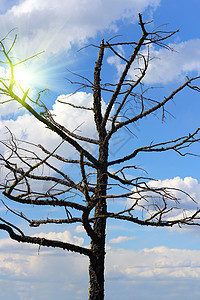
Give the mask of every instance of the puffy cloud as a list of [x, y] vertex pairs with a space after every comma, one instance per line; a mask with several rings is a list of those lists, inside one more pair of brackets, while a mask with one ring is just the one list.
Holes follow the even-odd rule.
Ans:
[[[26, 113], [14, 119], [0, 121], [0, 140], [5, 141], [10, 139], [10, 134], [7, 128], [10, 130], [16, 139], [27, 142], [33, 143], [37, 145], [40, 144], [51, 152], [61, 143], [61, 138], [56, 134], [45, 127], [45, 125], [40, 122], [33, 116]], [[69, 105], [56, 101], [52, 108], [51, 112], [57, 122], [66, 127], [66, 128], [79, 135], [94, 138], [96, 137], [96, 129], [94, 123], [93, 111], [85, 111], [81, 109], [76, 109]], [[89, 94], [82, 92], [71, 95], [60, 95], [57, 100], [66, 101], [75, 105], [91, 107], [93, 99], [92, 94]], [[63, 143], [57, 151], [56, 153], [67, 158], [79, 159], [79, 156], [77, 152], [72, 146], [67, 143]], [[21, 142], [17, 142], [21, 148], [24, 148], [37, 154], [40, 158], [44, 158], [46, 154], [36, 147], [30, 144], [25, 144]], [[48, 190], [51, 186], [53, 182], [43, 182], [35, 181], [31, 183], [33, 189], [39, 191]], [[52, 164], [57, 168], [61, 170], [65, 168], [71, 168], [62, 162], [53, 158], [49, 158], [48, 162]], [[55, 171], [50, 169], [46, 166], [37, 169], [38, 174], [54, 175]], [[75, 165], [72, 170], [70, 169], [70, 178], [76, 181], [79, 179], [77, 177], [78, 171]], [[84, 145], [89, 151], [94, 153], [96, 147], [91, 144], [87, 144], [83, 142]], [[0, 142], [0, 151], [6, 156], [10, 153]], [[2, 181], [6, 176], [8, 170], [4, 168], [0, 168]], [[17, 159], [14, 161], [18, 163], [18, 167], [22, 167], [24, 166], [22, 162]], [[19, 150], [21, 155], [25, 155], [23, 150]], [[103, 107], [106, 105], [103, 101]]]
[[[200, 205], [200, 184], [197, 179], [190, 177], [186, 177], [183, 179], [177, 176], [172, 179], [168, 179], [155, 181], [150, 181], [148, 184], [150, 187], [159, 188], [165, 187], [173, 189], [172, 192], [175, 196], [179, 199], [181, 207], [187, 209], [193, 209], [198, 205]], [[191, 200], [191, 198], [187, 196], [190, 195], [195, 201], [195, 202]]]
[[[197, 179], [190, 177], [186, 177], [183, 179], [178, 176], [171, 179], [170, 179], [150, 181], [147, 183], [148, 187], [153, 189], [160, 188], [164, 188], [178, 199], [179, 203], [178, 207], [182, 208], [183, 209], [194, 210], [199, 204], [200, 206], [200, 184]], [[130, 199], [127, 200], [128, 205], [131, 205], [134, 201]], [[151, 192], [146, 195], [152, 196], [156, 196], [156, 193]], [[148, 192], [144, 191], [143, 193], [144, 195]], [[141, 205], [141, 202], [145, 203], [143, 199], [140, 203]], [[137, 195], [134, 195], [135, 198], [137, 198]], [[151, 199], [149, 199], [149, 202], [151, 202]], [[169, 204], [170, 207], [173, 204]], [[172, 198], [172, 203], [174, 202]], [[140, 197], [139, 194], [138, 197]]]
[[[143, 81], [148, 84], [152, 84], [161, 83], [161, 84], [170, 83], [174, 81], [183, 81], [187, 75], [189, 75], [193, 72], [199, 75], [200, 71], [200, 38], [191, 40], [175, 44], [167, 45], [176, 51], [170, 51], [166, 49], [162, 48], [158, 50], [154, 46], [150, 47], [150, 55], [152, 59], [149, 63], [148, 69], [146, 73], [145, 77]], [[118, 57], [112, 56], [108, 58], [108, 63], [115, 66], [119, 74], [122, 72], [124, 65]], [[138, 70], [135, 69], [138, 68], [138, 64], [136, 62], [129, 72], [129, 77], [135, 80], [138, 74]], [[144, 49], [141, 54], [145, 55], [148, 53]], [[142, 67], [142, 60], [139, 60], [139, 66]], [[118, 51], [123, 52], [122, 47]]]
[[[2, 120], [0, 120], [0, 140], [3, 141], [7, 140], [11, 137], [8, 128], [17, 139], [33, 143], [37, 145], [40, 144], [51, 152], [60, 144], [61, 138], [55, 133], [48, 129], [43, 123], [39, 121], [32, 115], [25, 113], [17, 117], [16, 117], [15, 112], [19, 107], [13, 102], [8, 103], [1, 105], [6, 108], [0, 113]], [[65, 127], [69, 130], [78, 135], [94, 139], [97, 138], [97, 133], [92, 110], [84, 110], [75, 108], [65, 103], [70, 103], [74, 105], [91, 108], [93, 103], [93, 97], [92, 93], [78, 92], [74, 94], [62, 95], [58, 96], [57, 100], [50, 111], [56, 122]], [[78, 158], [78, 154], [74, 148], [67, 143], [63, 143], [57, 151], [61, 156], [65, 152], [65, 157], [69, 158], [73, 156], [73, 159]], [[80, 141], [81, 144], [89, 151], [95, 153], [96, 149], [96, 146], [92, 144]], [[15, 117], [14, 119], [4, 119], [6, 112], [7, 112], [6, 107], [10, 108], [10, 111]], [[40, 154], [39, 150], [29, 144], [28, 149]], [[102, 111], [105, 111], [106, 105], [102, 99]], [[2, 152], [5, 150], [0, 142], [0, 151]], [[63, 163], [57, 161], [57, 166], [62, 167]]]
[[79, 225], [75, 227], [77, 228], [74, 229], [74, 232], [79, 233], [85, 233], [85, 230], [83, 226]]
[[160, 83], [169, 83], [175, 80], [180, 81], [184, 80], [186, 76], [191, 74], [191, 72], [195, 72], [196, 74], [200, 74], [200, 39], [191, 40], [177, 44], [169, 44], [169, 48], [170, 47], [176, 51], [169, 51], [163, 48], [159, 50], [153, 49], [155, 48], [150, 49], [153, 60], [151, 61], [145, 78], [145, 82], [149, 84]]
[[[47, 148], [47, 149], [52, 150], [60, 143], [60, 139], [57, 135], [46, 128], [44, 124], [43, 124], [31, 115], [26, 113], [14, 119], [4, 120], [0, 120], [0, 130], [1, 140], [5, 140], [7, 131], [6, 126], [15, 135], [17, 139], [22, 139], [33, 143], [40, 144]], [[68, 129], [80, 135], [87, 136], [92, 138], [96, 137], [96, 132], [93, 115], [92, 111], [84, 111], [80, 109], [75, 109], [71, 106], [66, 104], [60, 103], [56, 101], [51, 112], [57, 122], [64, 126]], [[71, 103], [75, 105], [91, 107], [93, 99], [92, 94], [88, 94], [83, 92], [79, 92], [72, 95], [63, 95], [59, 96], [57, 100], [65, 101]], [[5, 104], [5, 110], [8, 105], [11, 110], [10, 112], [14, 113], [18, 106], [15, 107], [15, 102], [14, 105]], [[74, 153], [74, 149], [68, 146], [68, 151], [66, 152], [69, 156]], [[3, 110], [2, 117], [7, 112]], [[103, 107], [105, 107], [105, 103], [103, 101]]]
[[5, 96], [1, 96], [0, 102], [1, 100], [2, 104], [0, 104], [0, 110], [1, 108], [0, 116], [0, 120], [5, 118], [7, 119], [11, 116], [16, 115], [19, 111], [19, 106], [16, 102], [10, 101], [12, 102], [3, 103], [3, 102], [8, 100], [9, 99]]
[[[17, 139], [22, 139], [22, 138], [27, 141], [43, 144], [47, 144], [51, 136], [51, 145], [55, 146], [55, 140], [54, 136], [50, 131], [45, 128], [45, 126], [32, 116], [27, 113], [21, 116], [20, 116], [15, 120], [11, 119], [9, 120], [5, 120], [1, 121], [0, 125], [1, 131], [1, 137], [5, 137], [4, 138], [5, 141], [7, 131], [5, 127], [9, 128], [12, 133], [14, 134]], [[57, 138], [56, 141], [56, 145], [58, 141], [58, 139]]]
[[[147, 184], [149, 188], [156, 189], [164, 189], [167, 194], [173, 196], [166, 199], [167, 209], [173, 208], [170, 212], [170, 210], [164, 215], [162, 215], [162, 221], [169, 221], [178, 220], [191, 217], [199, 210], [200, 202], [200, 184], [197, 179], [190, 177], [186, 177], [183, 179], [179, 177], [174, 177], [176, 178], [170, 179], [153, 181], [149, 181]], [[144, 191], [140, 194], [135, 194], [133, 199], [129, 198], [127, 201], [127, 206], [131, 207], [135, 201], [139, 198], [138, 206], [135, 207], [135, 216], [140, 218], [144, 218], [147, 219], [153, 215], [159, 210], [161, 211], [164, 206], [164, 202], [162, 201], [162, 197], [159, 198], [159, 193], [157, 196], [156, 192], [150, 192]], [[184, 224], [180, 228], [177, 224], [167, 229], [170, 231], [175, 231], [186, 232], [194, 234], [200, 231], [198, 226], [188, 226]], [[198, 219], [196, 218], [195, 223], [199, 223]], [[142, 193], [143, 198], [140, 197]], [[198, 214], [196, 217], [200, 215]]]
[[[92, 109], [93, 99], [93, 95], [90, 93], [78, 92], [74, 94], [64, 95], [60, 95], [57, 99], [56, 103], [53, 106], [52, 113], [55, 117], [56, 121], [65, 126], [70, 130], [80, 135], [89, 137], [94, 138], [97, 136], [95, 126], [93, 114], [92, 110], [87, 110], [77, 109], [67, 104], [62, 103], [70, 103], [74, 104], [78, 106], [84, 106]], [[105, 108], [105, 104], [106, 103], [102, 102], [103, 108]]]
[[124, 242], [135, 239], [136, 237], [121, 236], [116, 237], [118, 238], [113, 238], [108, 241], [108, 243], [113, 244], [123, 243]]
[[61, 0], [55, 1], [51, 0], [47, 1], [33, 0], [24, 0], [9, 9], [4, 13], [0, 15], [0, 22], [2, 30], [1, 35], [6, 33], [13, 28], [18, 27], [21, 38], [20, 42], [21, 46], [21, 50], [32, 51], [48, 50], [53, 53], [70, 47], [72, 43], [79, 43], [85, 41], [90, 37], [94, 37], [99, 32], [109, 28], [109, 30], [117, 30], [116, 21], [125, 19], [132, 23], [138, 19], [138, 12], [143, 12], [147, 7], [154, 9], [159, 5], [160, 0], [125, 0], [122, 2], [113, 0], [109, 1], [103, 0], [104, 1], [80, 0], [76, 1], [70, 0], [64, 2]]
[[80, 246], [83, 244], [84, 240], [83, 238], [75, 236], [72, 237], [71, 233], [69, 231], [66, 231], [62, 232], [54, 233], [56, 232], [42, 233], [34, 235], [39, 237], [53, 240], [59, 240], [64, 242], [73, 243]]
[[[85, 111], [82, 109], [76, 109], [69, 105], [61, 103], [59, 101], [72, 103], [73, 105], [92, 107], [93, 98], [92, 94], [88, 94], [83, 92], [73, 94], [59, 96], [52, 109], [51, 112], [57, 122], [64, 126], [76, 134], [92, 138], [96, 138], [96, 130], [94, 122], [93, 112], [90, 110]], [[40, 144], [51, 152], [61, 143], [61, 138], [56, 134], [47, 128], [33, 116], [26, 113], [13, 119], [0, 120], [0, 140], [5, 141], [10, 139], [10, 134], [7, 128], [10, 130], [16, 139], [27, 142], [33, 143], [37, 145]], [[56, 153], [67, 158], [79, 159], [78, 153], [72, 146], [65, 142], [64, 142], [57, 151]], [[40, 158], [44, 158], [46, 154], [36, 147], [30, 144], [25, 144], [21, 142], [17, 142], [20, 146], [20, 147], [37, 154]], [[35, 181], [32, 187], [38, 191], [42, 189], [47, 190], [51, 187], [52, 183], [50, 182], [43, 182]], [[57, 168], [61, 170], [65, 167], [66, 168], [71, 168], [64, 163], [54, 158], [49, 158], [48, 162], [53, 164]], [[55, 171], [50, 169], [46, 166], [36, 169], [40, 174], [53, 175]], [[76, 181], [79, 179], [77, 177], [78, 171], [75, 165], [72, 170], [70, 169], [70, 178]], [[96, 149], [94, 145], [81, 142], [86, 147], [88, 151], [95, 153]], [[2, 180], [4, 180], [8, 171], [1, 167], [0, 171]], [[9, 155], [7, 150], [0, 142], [0, 151], [6, 155]], [[18, 167], [24, 167], [23, 163], [18, 160], [14, 160], [18, 162]], [[24, 152], [21, 148], [20, 153], [24, 156]], [[105, 109], [105, 104], [102, 100], [102, 105]], [[5, 104], [6, 108], [9, 104]]]

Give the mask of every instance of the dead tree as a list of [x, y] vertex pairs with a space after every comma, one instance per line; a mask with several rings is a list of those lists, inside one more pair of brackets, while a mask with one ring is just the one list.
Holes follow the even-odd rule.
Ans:
[[[95, 46], [98, 50], [98, 58], [95, 64], [93, 82], [84, 77], [80, 88], [85, 87], [90, 88], [93, 92], [93, 107], [91, 108], [76, 105], [72, 103], [63, 103], [63, 105], [71, 105], [76, 110], [92, 110], [96, 129], [97, 137], [92, 139], [71, 131], [56, 121], [54, 117], [41, 100], [42, 92], [38, 93], [38, 98], [33, 100], [29, 96], [29, 90], [22, 91], [22, 96], [16, 93], [15, 70], [16, 63], [10, 55], [15, 42], [7, 49], [5, 39], [0, 41], [1, 49], [1, 63], [9, 66], [11, 75], [9, 79], [0, 78], [0, 93], [7, 96], [8, 101], [16, 101], [22, 106], [33, 116], [56, 135], [60, 137], [61, 143], [58, 147], [51, 152], [42, 145], [37, 145], [37, 141], [30, 146], [28, 142], [18, 141], [10, 131], [10, 140], [0, 142], [6, 150], [6, 155], [1, 153], [1, 167], [7, 170], [7, 174], [1, 182], [1, 191], [7, 200], [4, 204], [9, 211], [26, 222], [32, 227], [37, 227], [43, 224], [68, 224], [77, 223], [83, 226], [91, 242], [90, 249], [73, 244], [39, 237], [27, 236], [19, 227], [1, 217], [0, 229], [7, 231], [11, 238], [19, 242], [35, 244], [43, 246], [60, 248], [87, 256], [89, 260], [89, 273], [90, 279], [89, 300], [104, 299], [104, 270], [106, 221], [110, 218], [147, 226], [164, 227], [176, 225], [199, 225], [200, 210], [186, 211], [174, 193], [175, 189], [168, 187], [153, 187], [148, 183], [154, 179], [147, 176], [142, 176], [139, 168], [135, 163], [135, 158], [144, 153], [175, 151], [179, 155], [183, 156], [187, 154], [185, 150], [191, 145], [199, 141], [199, 128], [190, 134], [166, 141], [159, 142], [134, 148], [134, 144], [128, 149], [129, 153], [125, 156], [120, 156], [115, 159], [110, 158], [109, 154], [112, 146], [111, 139], [124, 128], [133, 131], [130, 126], [148, 117], [158, 111], [165, 117], [167, 104], [173, 100], [179, 92], [187, 88], [199, 92], [197, 82], [200, 77], [187, 78], [184, 83], [162, 99], [151, 98], [146, 96], [143, 81], [151, 59], [150, 54], [150, 45], [168, 48], [165, 41], [176, 33], [176, 31], [169, 32], [158, 29], [148, 32], [148, 24], [143, 22], [141, 14], [139, 17], [139, 24], [141, 31], [141, 36], [138, 42], [113, 42], [113, 39], [107, 42], [102, 41], [100, 46]], [[101, 83], [101, 70], [106, 49], [123, 62], [124, 67], [117, 83]], [[23, 212], [23, 205], [38, 206], [47, 207], [54, 206], [66, 211], [66, 219], [28, 219]], [[60, 145], [69, 143], [80, 157], [70, 158], [57, 153]], [[129, 205], [120, 211], [109, 211], [108, 206], [109, 199], [115, 201], [124, 199], [124, 203], [129, 199]], [[71, 178], [69, 173], [65, 172], [68, 166], [78, 166], [80, 172], [76, 181]], [[132, 53], [126, 57], [119, 52], [118, 46], [130, 47]], [[48, 182], [48, 187], [45, 191], [33, 188], [35, 182], [40, 184]], [[129, 70], [138, 64], [136, 79], [130, 79]], [[22, 207], [21, 211], [11, 208], [10, 202], [18, 203]], [[94, 153], [88, 150], [87, 146], [92, 144], [99, 150]], [[105, 111], [102, 108], [102, 93], [104, 93], [104, 99], [107, 105]], [[57, 166], [57, 162], [64, 164], [61, 171]], [[129, 103], [133, 107], [130, 114]], [[134, 171], [131, 179], [130, 170]], [[192, 196], [186, 195], [193, 201]], [[50, 171], [45, 173], [45, 169]]]

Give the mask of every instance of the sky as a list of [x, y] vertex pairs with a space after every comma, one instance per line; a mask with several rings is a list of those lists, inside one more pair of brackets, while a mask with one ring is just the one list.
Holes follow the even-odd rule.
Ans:
[[[42, 96], [46, 104], [59, 121], [72, 130], [81, 123], [81, 133], [95, 137], [95, 130], [90, 111], [81, 115], [70, 107], [64, 108], [57, 100], [66, 100], [70, 94], [76, 90], [77, 86], [71, 85], [68, 79], [74, 78], [70, 71], [92, 79], [94, 65], [97, 58], [97, 49], [92, 47], [83, 48], [90, 44], [99, 44], [103, 38], [108, 39], [117, 35], [124, 40], [137, 40], [141, 33], [138, 24], [138, 13], [142, 13], [145, 20], [154, 20], [148, 25], [152, 29], [164, 24], [166, 30], [181, 30], [167, 42], [175, 51], [171, 52], [165, 49], [151, 48], [152, 61], [144, 81], [146, 85], [159, 87], [151, 92], [161, 98], [184, 82], [186, 76], [198, 75], [200, 71], [200, 21], [199, 16], [200, 4], [198, 0], [185, 1], [181, 0], [70, 0], [66, 1], [60, 0], [0, 0], [0, 39], [4, 38], [10, 30], [10, 40], [17, 33], [18, 37], [14, 49], [16, 58], [23, 59], [44, 51], [28, 63], [31, 78], [21, 79], [24, 85], [30, 87], [33, 98], [39, 90], [49, 88]], [[181, 228], [177, 227], [168, 229], [143, 227], [109, 220], [107, 231], [105, 286], [105, 300], [112, 300], [145, 300], [162, 299], [183, 300], [200, 298], [200, 227]], [[0, 232], [0, 287], [2, 300], [22, 300], [87, 299], [88, 289], [88, 262], [87, 258], [61, 250], [41, 248], [31, 245], [20, 244], [9, 239], [7, 233]], [[131, 141], [137, 145], [147, 144], [153, 140], [161, 141], [187, 134], [199, 126], [199, 116], [200, 106], [198, 93], [187, 90], [182, 92], [167, 107], [170, 112], [165, 121], [161, 122], [159, 114], [133, 128], [136, 139], [126, 130], [113, 141], [111, 155], [114, 159], [127, 151]], [[181, 157], [174, 153], [170, 152], [164, 154], [139, 156], [136, 162], [153, 177], [159, 179], [159, 184], [183, 189], [193, 197], [200, 206], [200, 176], [199, 172], [200, 162], [198, 157], [192, 156]], [[24, 110], [12, 102], [0, 106], [0, 139], [6, 139], [9, 128], [17, 138], [35, 142], [51, 149], [55, 148], [59, 140]], [[17, 223], [27, 234], [66, 241], [87, 246], [89, 242], [80, 225], [29, 229], [21, 220]], [[103, 67], [103, 80], [117, 80], [123, 64], [111, 54], [107, 54]], [[78, 105], [92, 105], [92, 95], [87, 89], [73, 93], [69, 100]], [[14, 218], [0, 205], [0, 217]], [[72, 148], [60, 148], [71, 156], [75, 155]], [[49, 209], [48, 216], [54, 216], [60, 212]], [[189, 210], [191, 205], [183, 196], [182, 201]], [[6, 76], [6, 71], [0, 66], [0, 76]], [[198, 154], [200, 149], [198, 145], [191, 150]], [[30, 208], [25, 207], [24, 212], [31, 216]], [[106, 107], [106, 98], [103, 98], [103, 107]], [[1, 179], [6, 175], [1, 169]], [[77, 170], [71, 170], [73, 177]], [[44, 218], [44, 209], [40, 213]], [[0, 151], [5, 151], [1, 145]], [[124, 48], [119, 49], [123, 54]], [[130, 72], [130, 77], [135, 75]]]

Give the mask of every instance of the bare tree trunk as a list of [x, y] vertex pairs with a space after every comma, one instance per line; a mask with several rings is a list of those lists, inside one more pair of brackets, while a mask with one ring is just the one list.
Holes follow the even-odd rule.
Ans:
[[[104, 280], [105, 248], [105, 238], [106, 222], [106, 218], [97, 218], [94, 223], [94, 228], [93, 226], [94, 231], [98, 237], [98, 243], [94, 241], [91, 242], [91, 248], [93, 256], [90, 260], [89, 273], [90, 277], [90, 281], [89, 300], [104, 300]], [[107, 189], [107, 169], [108, 149], [108, 145], [103, 144], [105, 145], [101, 146], [100, 145], [99, 156], [100, 167], [97, 173], [97, 179], [96, 196], [99, 200], [95, 208], [95, 218], [99, 215], [105, 215], [107, 211], [106, 197]]]
[[[99, 243], [98, 244], [94, 242], [91, 243], [91, 248], [93, 255], [93, 256], [90, 260], [89, 272], [90, 278], [90, 282], [89, 299], [92, 300], [103, 300], [104, 298], [104, 272], [105, 250], [105, 236], [106, 220], [104, 219], [97, 219], [94, 226], [96, 232], [98, 231], [100, 237], [101, 234], [101, 238]], [[98, 204], [98, 208], [97, 209], [102, 212], [106, 210], [106, 208], [105, 199]]]

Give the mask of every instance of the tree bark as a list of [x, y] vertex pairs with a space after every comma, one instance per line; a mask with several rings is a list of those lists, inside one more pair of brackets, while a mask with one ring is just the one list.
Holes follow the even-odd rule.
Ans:
[[[90, 278], [89, 299], [90, 300], [103, 300], [104, 298], [104, 276], [105, 254], [105, 236], [106, 220], [104, 219], [97, 219], [94, 225], [94, 229], [97, 234], [98, 231], [98, 235], [100, 238], [100, 240], [98, 244], [92, 241], [91, 244], [91, 249], [93, 256], [90, 260], [89, 272]], [[101, 200], [98, 204], [98, 208], [97, 209], [99, 214], [100, 210], [101, 212], [106, 211], [106, 205], [105, 200]]]

